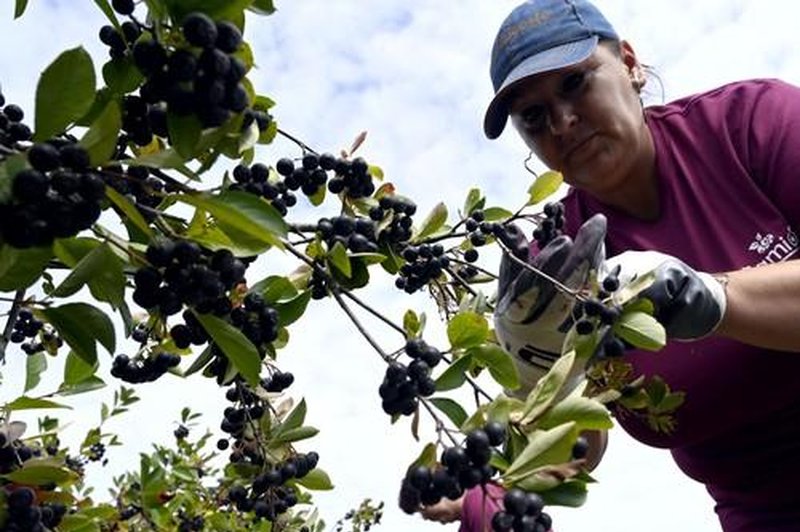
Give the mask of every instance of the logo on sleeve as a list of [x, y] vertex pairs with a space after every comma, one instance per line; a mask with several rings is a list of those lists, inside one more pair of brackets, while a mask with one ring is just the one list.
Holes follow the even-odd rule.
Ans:
[[756, 251], [762, 258], [758, 265], [766, 264], [770, 264], [784, 261], [796, 254], [798, 250], [798, 236], [791, 227], [787, 227], [785, 235], [777, 237], [771, 233], [763, 235], [758, 231], [749, 247], [749, 251]]

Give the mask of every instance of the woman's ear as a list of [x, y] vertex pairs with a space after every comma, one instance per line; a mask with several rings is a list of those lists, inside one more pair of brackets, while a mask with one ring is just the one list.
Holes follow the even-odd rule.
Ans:
[[632, 86], [638, 91], [646, 84], [646, 78], [644, 74], [644, 70], [631, 44], [627, 40], [622, 40], [620, 43], [620, 56], [623, 63], [628, 70]]

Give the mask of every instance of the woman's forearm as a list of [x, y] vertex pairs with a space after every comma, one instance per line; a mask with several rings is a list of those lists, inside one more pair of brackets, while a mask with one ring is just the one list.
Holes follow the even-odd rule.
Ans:
[[786, 262], [755, 267], [727, 273], [727, 308], [716, 334], [734, 339], [755, 346], [780, 350], [800, 352], [800, 259]]

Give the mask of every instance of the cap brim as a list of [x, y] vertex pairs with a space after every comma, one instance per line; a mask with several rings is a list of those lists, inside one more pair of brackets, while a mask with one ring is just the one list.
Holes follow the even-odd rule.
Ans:
[[495, 94], [487, 109], [484, 120], [484, 133], [490, 139], [495, 139], [502, 133], [508, 118], [508, 112], [506, 98], [512, 86], [522, 80], [531, 76], [570, 66], [585, 60], [591, 55], [596, 48], [599, 40], [597, 34], [585, 39], [564, 44], [529, 57], [511, 71]]

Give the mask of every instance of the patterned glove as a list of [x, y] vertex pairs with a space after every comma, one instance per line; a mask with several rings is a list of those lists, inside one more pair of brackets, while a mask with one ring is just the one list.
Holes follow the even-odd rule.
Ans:
[[[541, 377], [545, 375], [560, 355], [564, 340], [571, 324], [571, 314], [575, 301], [572, 297], [559, 291], [550, 281], [523, 266], [505, 254], [502, 258], [498, 283], [498, 303], [494, 314], [495, 332], [500, 343], [514, 358], [520, 373], [520, 392], [527, 393]], [[605, 258], [603, 241], [606, 233], [606, 218], [599, 214], [585, 222], [576, 235], [575, 240], [563, 235], [555, 238], [534, 257], [529, 257], [529, 243], [516, 227], [511, 226], [503, 241], [516, 257], [556, 279], [571, 289], [578, 289], [585, 285], [592, 270], [597, 270]]]
[[701, 338], [712, 334], [724, 316], [727, 301], [724, 287], [718, 279], [708, 273], [696, 271], [675, 257], [654, 251], [628, 251], [609, 259], [603, 264], [602, 271], [610, 271], [618, 267], [620, 284], [624, 286], [640, 275], [654, 270], [655, 276], [654, 282], [640, 293], [639, 296], [651, 300], [655, 308], [654, 316], [665, 328], [668, 337], [679, 340], [692, 340]]

